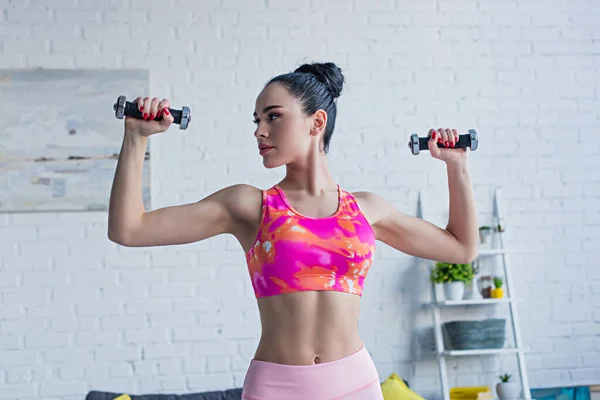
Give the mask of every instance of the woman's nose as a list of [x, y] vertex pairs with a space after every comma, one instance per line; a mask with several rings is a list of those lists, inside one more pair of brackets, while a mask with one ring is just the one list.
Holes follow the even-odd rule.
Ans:
[[268, 136], [268, 134], [265, 130], [260, 127], [255, 130], [254, 136], [258, 138], [263, 138]]

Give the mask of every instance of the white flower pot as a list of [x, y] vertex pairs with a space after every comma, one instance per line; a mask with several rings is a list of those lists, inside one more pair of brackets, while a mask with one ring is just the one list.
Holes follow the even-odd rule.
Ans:
[[465, 287], [463, 282], [448, 282], [443, 284], [444, 292], [444, 296], [446, 300], [462, 300], [464, 295]]
[[487, 244], [492, 232], [490, 231], [492, 230], [479, 230], [480, 242], [482, 244]]
[[501, 382], [496, 385], [496, 391], [498, 396], [500, 400], [517, 400], [522, 398], [521, 393], [521, 389], [519, 384], [515, 382], [511, 382], [503, 383]]

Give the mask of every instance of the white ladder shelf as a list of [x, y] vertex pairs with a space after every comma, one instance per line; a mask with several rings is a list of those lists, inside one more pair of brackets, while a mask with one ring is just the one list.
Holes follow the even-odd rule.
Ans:
[[[499, 247], [490, 249], [483, 249], [479, 251], [478, 258], [487, 257], [501, 257], [504, 275], [505, 298], [496, 299], [469, 299], [454, 301], [450, 301], [437, 298], [436, 285], [431, 283], [432, 297], [431, 309], [433, 314], [435, 342], [439, 373], [441, 382], [442, 400], [450, 400], [450, 391], [446, 361], [446, 357], [469, 356], [513, 355], [517, 357], [523, 400], [532, 400], [525, 361], [525, 353], [527, 349], [523, 347], [517, 309], [518, 299], [514, 298], [513, 282], [508, 260], [510, 254], [515, 252], [504, 247], [503, 234], [504, 228], [501, 232], [495, 229], [495, 233]], [[504, 304], [508, 305], [514, 343], [514, 348], [471, 350], [446, 350], [444, 346], [441, 317], [441, 310], [446, 307], [476, 305], [497, 305]], [[504, 218], [500, 212], [499, 202], [500, 189], [496, 187], [493, 191], [493, 211], [492, 216], [494, 223], [493, 227], [498, 227], [500, 223], [505, 228]], [[424, 219], [423, 206], [423, 196], [419, 191], [418, 208], [417, 213], [419, 217]], [[496, 389], [491, 385], [494, 391]]]

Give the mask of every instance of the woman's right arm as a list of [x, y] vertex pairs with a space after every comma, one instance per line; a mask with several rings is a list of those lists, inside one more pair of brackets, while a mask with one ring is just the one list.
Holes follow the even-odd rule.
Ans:
[[[143, 166], [148, 136], [166, 130], [172, 122], [172, 116], [165, 115], [163, 121], [139, 120], [126, 120], [124, 137], [110, 196], [108, 219], [108, 239], [121, 245], [131, 247], [167, 245], [191, 243], [224, 233], [235, 234], [248, 215], [250, 219], [255, 211], [248, 200], [255, 198], [257, 189], [247, 185], [236, 185], [224, 188], [195, 203], [166, 207], [150, 211], [144, 209], [142, 190], [142, 182]], [[139, 107], [156, 114], [157, 106], [167, 104], [154, 99], [155, 105], [146, 100], [137, 99]]]

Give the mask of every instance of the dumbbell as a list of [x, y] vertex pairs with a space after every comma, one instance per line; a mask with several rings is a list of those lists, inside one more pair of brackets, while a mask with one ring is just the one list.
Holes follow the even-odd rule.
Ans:
[[[460, 134], [458, 142], [456, 143], [454, 147], [447, 147], [449, 148], [470, 148], [471, 151], [475, 151], [478, 147], [478, 137], [477, 132], [473, 129], [469, 129], [467, 134]], [[408, 145], [413, 155], [418, 155], [421, 150], [429, 150], [428, 143], [431, 137], [420, 137], [415, 133], [411, 135]], [[438, 147], [445, 148], [446, 146], [440, 143], [436, 143]]]
[[[142, 119], [143, 117], [143, 113], [139, 111], [137, 104], [132, 102], [126, 101], [126, 97], [121, 95], [117, 100], [113, 107], [117, 119], [123, 119], [124, 116], [132, 117]], [[181, 110], [173, 109], [169, 108], [169, 110], [174, 119], [174, 123], [180, 125], [180, 129], [185, 130], [191, 121], [191, 115], [189, 107], [183, 106]], [[162, 115], [158, 117], [155, 117], [154, 120], [159, 121], [163, 119]]]

